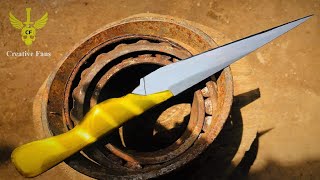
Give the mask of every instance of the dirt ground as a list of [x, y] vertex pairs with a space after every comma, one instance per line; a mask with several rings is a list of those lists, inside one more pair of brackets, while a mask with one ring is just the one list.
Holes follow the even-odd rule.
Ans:
[[[56, 66], [58, 62], [74, 45], [93, 32], [108, 23], [140, 13], [153, 13], [173, 16], [202, 24], [223, 33], [229, 39], [234, 40], [307, 15], [315, 14], [310, 20], [266, 46], [251, 54], [246, 58], [252, 69], [260, 91], [261, 108], [259, 117], [260, 125], [259, 132], [269, 131], [259, 136], [257, 155], [248, 175], [248, 179], [320, 179], [320, 146], [319, 142], [320, 130], [320, 112], [317, 106], [320, 102], [320, 45], [320, 0], [292, 0], [288, 1], [270, 0], [253, 1], [235, 0], [216, 1], [204, 0], [170, 1], [163, 0], [153, 1], [149, 0], [113, 1], [92, 0], [12, 1], [6, 0], [1, 2], [0, 11], [0, 101], [0, 158], [0, 179], [22, 179], [11, 163], [10, 154], [14, 148], [27, 142], [37, 139], [32, 121], [32, 104], [35, 96], [42, 83]], [[32, 7], [32, 19], [40, 18], [44, 12], [48, 12], [49, 16], [48, 24], [43, 29], [38, 31], [37, 39], [29, 50], [35, 50], [51, 52], [51, 57], [7, 57], [6, 51], [19, 51], [27, 49], [21, 40], [20, 31], [11, 27], [8, 18], [9, 11], [21, 19], [25, 18], [25, 7]], [[59, 179], [59, 174], [55, 171], [48, 171], [38, 179]], [[253, 104], [243, 108], [252, 108]]]

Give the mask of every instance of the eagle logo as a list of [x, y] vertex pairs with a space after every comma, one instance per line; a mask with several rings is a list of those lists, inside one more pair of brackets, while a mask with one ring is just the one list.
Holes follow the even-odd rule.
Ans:
[[9, 15], [9, 19], [12, 26], [17, 29], [21, 29], [21, 37], [23, 42], [28, 46], [30, 46], [36, 38], [35, 39], [36, 33], [36, 29], [40, 29], [44, 27], [46, 25], [48, 18], [48, 14], [47, 12], [38, 20], [34, 22], [31, 22], [30, 17], [31, 19], [31, 8], [26, 8], [27, 17], [26, 22], [23, 22], [19, 20], [10, 12]]

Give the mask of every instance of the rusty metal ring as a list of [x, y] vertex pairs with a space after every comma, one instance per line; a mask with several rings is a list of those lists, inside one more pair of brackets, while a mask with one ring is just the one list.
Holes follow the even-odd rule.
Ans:
[[[73, 103], [73, 107], [70, 114], [73, 121], [78, 122], [83, 118], [84, 114], [83, 107], [86, 91], [89, 85], [98, 72], [110, 62], [115, 60], [120, 57], [134, 52], [145, 51], [150, 51], [161, 52], [175, 56], [183, 59], [187, 57], [184, 49], [174, 48], [171, 41], [170, 44], [162, 42], [165, 40], [161, 39], [162, 43], [150, 43], [145, 40], [141, 40], [135, 43], [131, 44], [121, 44], [117, 46], [112, 50], [110, 52], [106, 53], [99, 54], [92, 65], [81, 73], [81, 78], [79, 83], [77, 87], [73, 91], [72, 96], [74, 100]], [[142, 35], [136, 35], [136, 37], [143, 38], [152, 38], [150, 37], [145, 37]], [[161, 40], [153, 36], [152, 39], [156, 39]]]
[[[185, 143], [179, 143], [177, 142], [166, 148], [155, 152], [147, 153], [135, 153], [127, 154], [109, 143], [105, 146], [114, 154], [129, 162], [139, 164], [137, 163], [146, 164], [155, 164], [164, 162], [176, 157], [182, 153], [188, 148], [189, 148], [196, 139], [200, 132], [203, 122], [204, 117], [194, 118], [192, 114], [188, 125], [188, 129], [179, 140]], [[107, 71], [99, 81], [96, 86], [92, 97], [90, 102], [95, 102], [100, 92], [99, 90], [105, 85], [107, 80], [110, 78], [120, 70], [132, 65], [146, 62], [160, 64], [164, 66], [172, 62], [166, 59], [171, 58], [161, 55], [156, 55], [156, 57], [152, 57], [152, 56], [148, 54], [146, 55], [141, 55], [137, 58], [132, 58], [125, 60], [118, 64], [114, 66], [108, 71]], [[135, 49], [141, 50], [142, 49], [146, 49], [146, 47], [140, 45], [147, 45], [148, 48], [155, 46], [155, 44], [144, 40], [143, 41], [139, 41], [134, 45], [139, 45], [138, 48], [134, 46], [127, 47], [129, 46], [122, 44], [118, 45], [112, 52], [114, 55], [116, 51], [125, 52], [133, 52], [126, 49], [128, 47], [130, 50]], [[175, 56], [186, 58], [182, 52], [178, 53], [170, 46], [164, 44], [158, 47], [151, 48], [152, 51], [157, 50], [162, 50], [167, 49], [170, 51], [163, 51], [169, 53], [175, 52]], [[96, 72], [103, 67], [98, 63], [100, 62], [95, 61], [90, 67], [82, 72], [81, 77], [87, 77], [88, 72]], [[73, 93], [73, 97], [77, 97], [75, 92], [79, 92], [82, 87], [80, 83], [79, 84]], [[203, 108], [199, 108], [199, 113], [204, 115]], [[99, 158], [94, 157], [90, 157], [98, 162], [99, 162]], [[104, 57], [110, 57], [109, 53], [107, 54], [103, 54]], [[163, 63], [155, 61], [157, 60], [163, 60]], [[109, 63], [112, 58], [107, 58]], [[96, 103], [90, 103], [92, 107]], [[102, 62], [106, 65], [106, 61], [99, 61]], [[101, 59], [102, 54], [97, 57]], [[100, 68], [95, 67], [100, 65]], [[82, 92], [83, 96], [86, 93]], [[198, 119], [198, 122], [194, 121]]]
[[[116, 155], [129, 162], [139, 164], [156, 164], [161, 163], [167, 161], [176, 157], [182, 153], [191, 146], [198, 136], [202, 128], [204, 117], [204, 107], [202, 108], [196, 107], [193, 103], [192, 110], [190, 120], [187, 127], [188, 130], [173, 144], [163, 149], [153, 152], [127, 153], [111, 144], [110, 143], [106, 145], [106, 148]], [[103, 76], [99, 81], [96, 86], [92, 97], [90, 105], [91, 107], [95, 105], [101, 89], [105, 86], [108, 80], [121, 69], [124, 69], [136, 64], [147, 63], [153, 63], [161, 65], [167, 65], [172, 62], [161, 56], [152, 57], [151, 55], [141, 55], [144, 57], [132, 58], [128, 59], [113, 67], [103, 75]], [[199, 109], [195, 112], [194, 108]], [[215, 91], [213, 88], [211, 91]], [[196, 112], [198, 115], [194, 115]]]
[[[133, 50], [147, 50], [151, 52], [156, 50], [161, 51], [165, 53], [169, 53], [180, 58], [186, 58], [187, 56], [178, 49], [173, 47], [167, 43], [150, 43], [145, 40], [141, 40], [133, 45], [121, 44], [117, 46], [110, 52], [102, 54], [98, 56], [96, 61], [88, 68], [84, 70], [81, 74], [81, 78], [80, 82], [73, 92], [73, 97], [78, 97], [80, 90], [83, 98], [85, 93], [83, 86], [89, 80], [90, 81], [93, 76], [102, 69], [103, 64], [105, 66], [114, 59], [114, 55], [122, 55], [133, 52]], [[139, 163], [148, 164], [155, 164], [170, 160], [170, 159], [174, 158], [183, 152], [192, 145], [196, 138], [199, 134], [203, 123], [203, 118], [192, 118], [188, 125], [188, 129], [193, 131], [190, 133], [186, 132], [178, 141], [183, 141], [186, 143], [176, 143], [172, 145], [167, 148], [160, 150], [156, 152], [148, 153], [137, 153], [137, 157], [124, 153], [119, 149], [115, 147], [110, 143], [105, 146], [114, 154], [117, 155], [126, 160], [130, 162], [130, 160], [137, 159]], [[156, 59], [165, 61], [160, 65], [166, 65], [171, 63], [169, 56], [161, 55], [157, 55], [154, 57], [150, 57], [151, 55], [148, 54], [144, 55], [140, 55], [138, 58], [125, 60], [118, 64], [114, 66], [108, 71], [102, 77], [97, 84], [92, 97], [91, 102], [96, 100], [99, 94], [97, 90], [102, 88], [110, 77], [115, 74], [121, 69], [123, 69], [131, 65], [135, 64], [135, 59], [139, 59], [136, 64], [143, 62], [155, 63], [159, 64], [161, 62], [155, 62]], [[94, 155], [90, 157], [100, 163], [101, 163], [99, 158], [95, 158]], [[92, 76], [88, 78], [88, 73], [92, 73]], [[192, 121], [200, 119], [198, 123]], [[87, 79], [81, 82], [81, 80], [85, 77]], [[102, 61], [102, 59], [107, 59], [106, 61]], [[199, 109], [203, 111], [203, 107]]]
[[[78, 72], [83, 70], [87, 63], [92, 64], [92, 57], [102, 53], [103, 49], [108, 46], [113, 47], [122, 43], [121, 40], [132, 38], [134, 39], [137, 34], [143, 34], [146, 36], [151, 36], [164, 37], [178, 44], [187, 49], [194, 54], [202, 52], [216, 46], [213, 40], [203, 32], [182, 21], [177, 21], [173, 18], [155, 17], [142, 18], [140, 17], [135, 17], [110, 26], [95, 34], [78, 46], [67, 56], [55, 75], [48, 93], [48, 104], [45, 110], [49, 128], [55, 135], [67, 131], [68, 120], [69, 116], [71, 93], [75, 86], [79, 81], [76, 77], [80, 78]], [[232, 100], [232, 79], [230, 69], [227, 68], [217, 75], [217, 100], [216, 109], [212, 110], [213, 114], [210, 118], [206, 118], [204, 123], [208, 128], [201, 127], [204, 132], [200, 133], [193, 145], [177, 158], [171, 160], [160, 164], [144, 166], [140, 169], [136, 169], [118, 164], [120, 166], [114, 166], [110, 164], [95, 163], [79, 153], [66, 161], [70, 166], [79, 171], [90, 176], [101, 179], [110, 178], [124, 178], [128, 179], [137, 178], [142, 178], [142, 179], [154, 177], [167, 173], [182, 166], [193, 159], [205, 149], [215, 138], [221, 129], [227, 117]], [[203, 95], [198, 91], [194, 97], [205, 103], [207, 96]], [[86, 151], [94, 152], [89, 147]], [[103, 153], [100, 158], [107, 158]], [[65, 97], [70, 97], [69, 99], [62, 100]]]

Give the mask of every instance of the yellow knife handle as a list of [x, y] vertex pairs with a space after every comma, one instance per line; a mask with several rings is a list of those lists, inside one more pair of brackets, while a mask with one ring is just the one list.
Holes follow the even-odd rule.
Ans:
[[21, 174], [27, 177], [34, 177], [49, 169], [73, 154], [79, 151], [86, 146], [96, 141], [101, 136], [111, 131], [130, 119], [141, 114], [149, 108], [166, 100], [174, 95], [169, 91], [165, 91], [163, 92], [157, 93], [145, 96], [133, 94], [129, 94], [123, 97], [110, 99], [96, 105], [87, 113], [81, 123], [71, 130], [65, 133], [45, 139], [32, 142], [21, 146], [15, 149], [11, 155], [12, 161]]

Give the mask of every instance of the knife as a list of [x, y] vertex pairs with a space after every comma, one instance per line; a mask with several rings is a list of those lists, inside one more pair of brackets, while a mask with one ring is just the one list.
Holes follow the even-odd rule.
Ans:
[[117, 128], [130, 119], [141, 114], [150, 108], [165, 101], [170, 98], [180, 93], [201, 81], [226, 67], [269, 42], [309, 19], [313, 15], [310, 15], [256, 34], [244, 38], [202, 53], [189, 58], [160, 68], [140, 79], [140, 84], [129, 94], [122, 97], [109, 99], [94, 106], [85, 116], [79, 124], [68, 132], [41, 140], [28, 143], [17, 148], [12, 152], [11, 159], [17, 170], [25, 177], [33, 177], [39, 175], [90, 144], [94, 143], [101, 136]]

